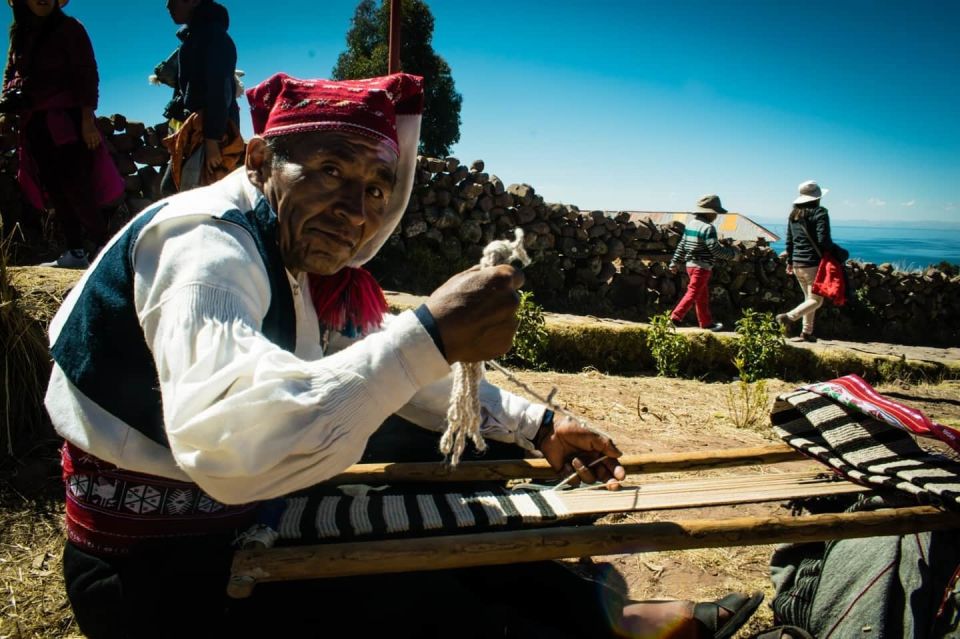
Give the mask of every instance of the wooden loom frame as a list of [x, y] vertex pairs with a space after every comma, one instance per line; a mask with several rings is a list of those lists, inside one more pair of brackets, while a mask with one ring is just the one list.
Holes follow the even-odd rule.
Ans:
[[[740, 517], [717, 519], [683, 519], [645, 523], [590, 526], [562, 526], [405, 539], [332, 543], [253, 550], [239, 550], [235, 553], [227, 593], [234, 598], [248, 597], [257, 583], [276, 581], [471, 567], [599, 555], [777, 543], [792, 543], [890, 535], [960, 528], [960, 513], [947, 512], [928, 505], [863, 512], [798, 516]], [[384, 483], [406, 481], [461, 482], [466, 481], [557, 478], [545, 460], [463, 462], [455, 471], [437, 463], [358, 464], [332, 479], [330, 483]], [[623, 456], [620, 461], [629, 473], [640, 474], [712, 469], [805, 460], [809, 459], [783, 444], [692, 453], [658, 453]], [[850, 492], [849, 483], [840, 481], [837, 492]]]

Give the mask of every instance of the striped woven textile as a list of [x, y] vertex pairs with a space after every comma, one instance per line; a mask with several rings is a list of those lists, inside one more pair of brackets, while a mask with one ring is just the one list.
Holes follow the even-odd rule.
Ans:
[[789, 445], [837, 470], [852, 481], [865, 485], [881, 486], [904, 491], [916, 496], [921, 502], [930, 503], [953, 509], [960, 509], [960, 464], [938, 454], [927, 452], [917, 445], [910, 433], [843, 404], [831, 397], [802, 389], [778, 397], [771, 415], [774, 430]]
[[960, 453], [960, 432], [953, 428], [937, 423], [919, 410], [889, 399], [876, 392], [867, 382], [857, 375], [850, 374], [830, 381], [813, 384], [803, 388], [817, 394], [829, 397], [839, 403], [857, 411], [871, 416], [890, 425], [910, 433], [924, 437], [937, 439], [947, 444], [956, 451]]
[[434, 494], [368, 494], [361, 496], [327, 494], [285, 498], [280, 514], [270, 526], [275, 529], [281, 540], [309, 542], [417, 535], [436, 533], [469, 532], [551, 522], [572, 516], [561, 500], [552, 491], [514, 493], [504, 490]]

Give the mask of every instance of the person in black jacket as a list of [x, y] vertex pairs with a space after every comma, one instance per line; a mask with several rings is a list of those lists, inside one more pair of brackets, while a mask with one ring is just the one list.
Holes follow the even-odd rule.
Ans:
[[794, 201], [787, 225], [786, 243], [787, 275], [795, 275], [804, 295], [804, 300], [797, 306], [786, 313], [775, 316], [782, 326], [788, 327], [802, 317], [802, 333], [793, 341], [815, 342], [814, 327], [815, 314], [823, 303], [823, 298], [813, 293], [812, 288], [816, 276], [822, 253], [833, 246], [828, 210], [820, 205], [821, 196], [829, 190], [823, 189], [813, 180], [798, 185], [799, 195]]
[[[237, 88], [235, 76], [237, 57], [235, 44], [227, 32], [229, 25], [229, 15], [226, 8], [213, 0], [167, 0], [166, 5], [174, 23], [182, 26], [177, 33], [181, 43], [176, 53], [176, 83], [173, 96], [163, 114], [177, 127], [192, 113], [203, 113], [204, 161], [207, 170], [212, 171], [222, 164], [220, 144], [231, 120], [239, 129], [239, 109], [236, 99]], [[163, 194], [170, 195], [176, 191], [169, 166], [162, 183]]]

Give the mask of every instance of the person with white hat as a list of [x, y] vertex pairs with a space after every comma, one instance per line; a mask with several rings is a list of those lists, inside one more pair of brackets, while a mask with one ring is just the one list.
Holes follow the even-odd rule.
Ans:
[[823, 297], [814, 293], [812, 289], [822, 255], [826, 251], [832, 250], [833, 245], [828, 210], [820, 205], [821, 197], [829, 191], [821, 188], [817, 182], [810, 180], [800, 184], [798, 188], [799, 193], [788, 219], [786, 238], [787, 275], [795, 275], [804, 296], [803, 301], [788, 312], [776, 315], [777, 320], [787, 331], [795, 321], [802, 319], [802, 331], [793, 341], [815, 342], [817, 338], [814, 333], [816, 311], [823, 305]]

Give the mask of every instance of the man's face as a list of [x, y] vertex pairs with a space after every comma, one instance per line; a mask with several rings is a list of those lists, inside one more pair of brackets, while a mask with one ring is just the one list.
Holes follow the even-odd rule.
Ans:
[[166, 6], [174, 23], [179, 25], [186, 24], [189, 22], [195, 8], [199, 4], [200, 0], [167, 0]]
[[[263, 154], [258, 149], [266, 143], [255, 137], [248, 149], [248, 176], [259, 187], [278, 216], [280, 249], [287, 269], [294, 275], [304, 272], [326, 275], [335, 273], [348, 264], [364, 245], [375, 235], [382, 225], [386, 206], [394, 187], [398, 162], [396, 153], [387, 143], [344, 132], [317, 132], [288, 137], [282, 141], [288, 158], [275, 157], [267, 148]], [[255, 173], [250, 171], [259, 161], [261, 165]]]
[[27, 5], [31, 12], [38, 17], [44, 18], [50, 15], [54, 8], [54, 3], [59, 0], [27, 0]]

